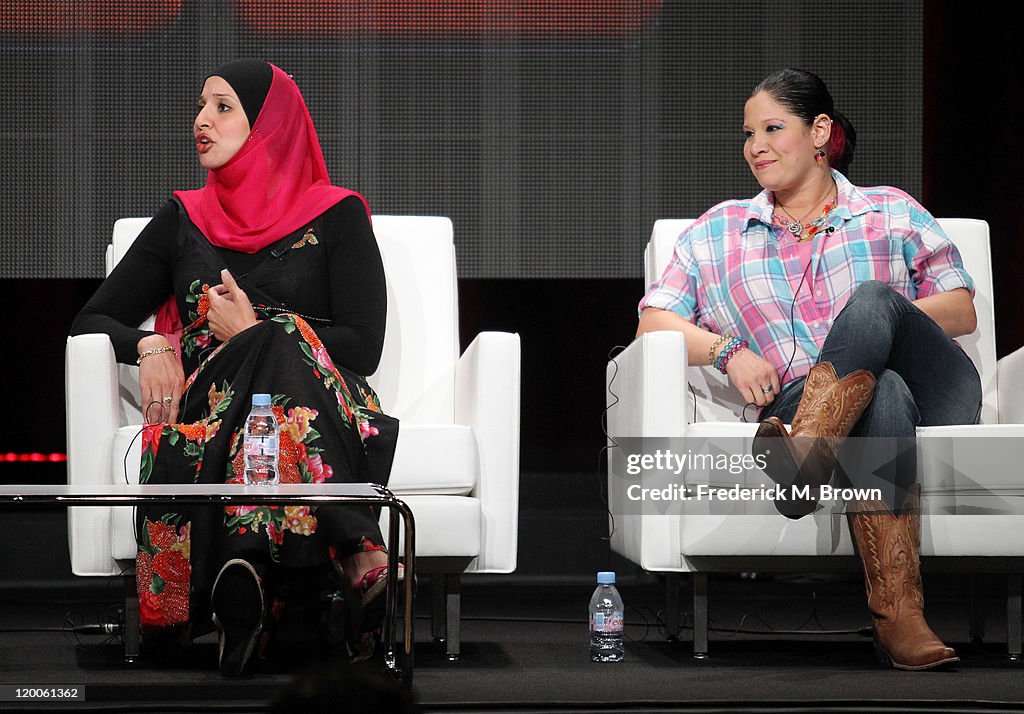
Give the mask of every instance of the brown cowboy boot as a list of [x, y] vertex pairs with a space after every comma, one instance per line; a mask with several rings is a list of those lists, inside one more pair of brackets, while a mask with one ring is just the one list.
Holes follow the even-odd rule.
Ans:
[[945, 645], [926, 624], [923, 612], [924, 605], [919, 556], [920, 539], [919, 528], [920, 485], [915, 484], [907, 494], [901, 515], [895, 516], [882, 501], [852, 502], [848, 511], [848, 519], [856, 547], [863, 564], [868, 605], [873, 617], [873, 635], [876, 652], [881, 662], [902, 670], [923, 670], [959, 662], [955, 650]]
[[[791, 518], [799, 518], [814, 511], [817, 506], [818, 489], [831, 479], [839, 449], [872, 398], [876, 380], [869, 371], [859, 370], [839, 379], [829, 361], [812, 366], [805, 381], [803, 394], [792, 422], [792, 431], [788, 432], [783, 422], [772, 416], [760, 424], [752, 445], [752, 452], [755, 457], [761, 456], [765, 462], [764, 472], [784, 489], [774, 503], [781, 514]], [[794, 499], [795, 490], [810, 487], [808, 499]]]

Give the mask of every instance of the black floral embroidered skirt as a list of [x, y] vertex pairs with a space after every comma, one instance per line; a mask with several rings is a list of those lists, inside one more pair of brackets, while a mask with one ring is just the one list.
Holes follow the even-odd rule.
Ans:
[[[279, 476], [281, 483], [373, 482], [386, 485], [398, 432], [398, 421], [381, 413], [375, 394], [363, 379], [335, 365], [313, 330], [299, 316], [282, 315], [263, 321], [219, 346], [187, 380], [180, 408], [180, 423], [147, 425], [143, 432], [140, 483], [242, 483], [242, 433], [253, 393], [268, 393], [281, 430]], [[222, 563], [239, 556], [258, 564], [296, 568], [314, 567], [357, 552], [384, 548], [374, 508], [354, 506], [237, 506], [226, 507], [145, 507], [139, 513], [137, 569], [140, 617], [144, 632], [208, 618], [210, 589]]]

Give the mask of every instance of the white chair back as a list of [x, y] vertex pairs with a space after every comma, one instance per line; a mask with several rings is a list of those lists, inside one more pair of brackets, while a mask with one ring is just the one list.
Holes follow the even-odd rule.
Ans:
[[[369, 379], [386, 411], [406, 423], [454, 424], [454, 369], [459, 351], [457, 286], [452, 222], [446, 217], [399, 216], [377, 215], [371, 219], [384, 264], [387, 283], [387, 324], [382, 358], [377, 370]], [[107, 274], [119, 262], [150, 218], [124, 218], [115, 222], [111, 243], [106, 254]], [[137, 401], [138, 385], [137, 368], [119, 365], [121, 404], [121, 424], [141, 423], [142, 418]], [[152, 330], [151, 317], [143, 326]]]
[[373, 217], [373, 227], [381, 252], [387, 277], [388, 308], [385, 341], [380, 366], [368, 380], [377, 392], [386, 411], [406, 423], [454, 424], [455, 366], [459, 357], [458, 300], [452, 222], [445, 217], [381, 216]]
[[117, 219], [114, 224], [111, 242], [107, 249], [105, 259], [106, 274], [108, 275], [124, 256], [135, 240], [151, 219], [147, 217]]
[[937, 221], [960, 251], [964, 267], [974, 280], [976, 289], [974, 304], [977, 316], [977, 329], [972, 334], [956, 339], [971, 358], [981, 376], [983, 393], [981, 424], [998, 424], [996, 349], [994, 318], [994, 299], [989, 226], [984, 220], [955, 218], [942, 218]]
[[645, 274], [645, 283], [649, 286], [660, 278], [671, 261], [673, 257], [675, 245], [680, 235], [689, 228], [695, 219], [661, 219], [655, 221], [650, 240], [644, 254]]
[[[974, 302], [977, 315], [977, 330], [968, 336], [957, 339], [960, 344], [973, 361], [982, 378], [983, 396], [981, 423], [998, 423], [993, 289], [989, 226], [985, 221], [973, 219], [944, 218], [937, 221], [959, 250], [965, 268], [975, 281], [976, 293]], [[663, 219], [655, 222], [650, 241], [645, 251], [645, 279], [648, 286], [659, 279], [672, 258], [677, 237], [693, 223], [693, 219]], [[705, 391], [704, 381], [708, 383], [706, 391], [713, 393], [723, 393], [721, 380], [711, 370], [703, 369], [701, 384], [694, 386], [698, 393]], [[698, 413], [698, 420], [723, 418], [721, 414], [707, 415], [702, 419]]]

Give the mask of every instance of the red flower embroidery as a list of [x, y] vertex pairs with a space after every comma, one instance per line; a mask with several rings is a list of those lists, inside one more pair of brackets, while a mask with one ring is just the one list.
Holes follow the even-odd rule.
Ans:
[[142, 549], [138, 551], [136, 559], [136, 574], [140, 613], [140, 621], [143, 626], [163, 627], [187, 621], [189, 616], [191, 567], [188, 558], [190, 528], [188, 524], [179, 529], [163, 521], [152, 522], [147, 519], [146, 526], [152, 548], [158, 552], [154, 555]]
[[268, 523], [267, 526], [268, 534], [274, 544], [280, 545], [283, 543], [284, 531], [278, 529], [274, 523]]
[[140, 592], [139, 597], [139, 610], [140, 624], [144, 627], [148, 626], [157, 627], [163, 627], [169, 624], [161, 607], [161, 596], [153, 593], [147, 588], [144, 592]]
[[175, 544], [178, 540], [176, 529], [171, 525], [162, 521], [152, 522], [147, 519], [146, 523], [149, 534], [150, 540], [154, 547], [161, 550], [169, 548]]
[[186, 439], [198, 443], [203, 443], [206, 438], [207, 428], [206, 424], [200, 422], [190, 424], [180, 424], [176, 425], [177, 432]]
[[[233, 478], [227, 480], [226, 483], [233, 483], [240, 484], [244, 483], [243, 475], [244, 473], [244, 452], [242, 448], [239, 448], [232, 462], [232, 466]], [[233, 513], [233, 511], [228, 511], [229, 513]], [[230, 506], [226, 508], [234, 508]]]
[[190, 564], [179, 551], [162, 551], [153, 558], [153, 571], [168, 584], [173, 583], [188, 583], [191, 572]]
[[306, 321], [300, 318], [296, 317], [294, 321], [302, 337], [311, 347], [315, 353], [318, 350], [323, 348], [323, 344], [321, 341]]
[[143, 426], [141, 449], [143, 454], [150, 450], [153, 457], [157, 456], [161, 439], [163, 423], [147, 424]]
[[[299, 447], [294, 440], [290, 429], [282, 428], [279, 433], [279, 455], [278, 472], [279, 482], [283, 484], [302, 483], [297, 464], [299, 453]], [[285, 426], [284, 407], [274, 406], [273, 410], [280, 425]]]
[[209, 310], [209, 298], [208, 293], [210, 286], [207, 284], [202, 284], [202, 294], [199, 296], [197, 308], [198, 315], [202, 318], [206, 318]]
[[162, 606], [167, 622], [171, 624], [186, 622], [189, 616], [189, 583], [168, 583], [161, 595]]
[[140, 600], [144, 591], [149, 593], [152, 580], [152, 556], [140, 549], [137, 553], [136, 564], [136, 574], [137, 584]]

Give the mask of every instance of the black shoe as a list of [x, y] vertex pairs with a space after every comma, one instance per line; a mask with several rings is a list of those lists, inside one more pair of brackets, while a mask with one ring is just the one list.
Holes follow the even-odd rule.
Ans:
[[232, 559], [223, 566], [214, 583], [212, 597], [213, 620], [218, 629], [219, 651], [219, 669], [223, 676], [237, 676], [241, 674], [253, 652], [262, 624], [264, 612], [264, 597], [259, 577], [251, 564], [243, 559]]

